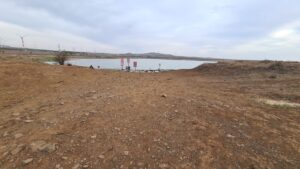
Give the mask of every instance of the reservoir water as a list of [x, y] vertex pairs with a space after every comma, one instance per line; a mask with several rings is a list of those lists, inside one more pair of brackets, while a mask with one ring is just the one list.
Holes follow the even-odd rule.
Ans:
[[[135, 59], [131, 58], [130, 61], [129, 66], [130, 64], [132, 70], [134, 70], [133, 63], [137, 61], [137, 65], [136, 70], [158, 70], [159, 68], [162, 70], [170, 70], [187, 69], [191, 69], [196, 67], [205, 63], [214, 63], [216, 62], [208, 61], [202, 61], [180, 60], [176, 60], [154, 59]], [[98, 68], [99, 65], [101, 70], [102, 69], [121, 69], [121, 59], [72, 59], [68, 61], [65, 63], [69, 63], [73, 65], [79, 66], [88, 67], [92, 65], [94, 68]], [[124, 59], [124, 69], [127, 65], [127, 61], [128, 60]], [[48, 62], [46, 63], [53, 64], [54, 64], [54, 62]]]

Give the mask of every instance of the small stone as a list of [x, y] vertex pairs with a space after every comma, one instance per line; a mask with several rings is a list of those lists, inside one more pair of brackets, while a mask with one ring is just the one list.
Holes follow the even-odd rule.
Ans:
[[33, 160], [33, 158], [30, 158], [22, 161], [23, 165], [26, 165], [32, 162]]
[[6, 130], [3, 134], [3, 137], [5, 137], [9, 135], [7, 131]]
[[93, 110], [89, 112], [93, 114], [97, 113], [97, 111]]
[[95, 134], [96, 135], [92, 135], [91, 138], [94, 139], [98, 136]]
[[168, 96], [166, 94], [162, 94], [161, 97], [166, 98]]
[[1, 158], [2, 158], [6, 157], [9, 153], [10, 152], [5, 152], [3, 153]]
[[139, 162], [136, 164], [140, 167], [143, 167], [145, 164], [143, 162]]
[[169, 165], [164, 163], [163, 164], [159, 164], [159, 168], [163, 169], [168, 168], [169, 168]]
[[67, 160], [69, 158], [65, 156], [64, 156], [60, 158], [64, 159], [62, 160]]
[[104, 159], [106, 157], [104, 155], [100, 155], [98, 156], [100, 159]]
[[236, 137], [230, 134], [225, 135], [229, 138], [234, 138]]
[[18, 133], [14, 135], [15, 139], [17, 139], [23, 136], [23, 134], [22, 133]]
[[39, 140], [41, 141], [37, 141], [30, 144], [31, 150], [34, 152], [40, 151], [42, 152], [46, 152], [50, 153], [56, 150], [56, 144], [48, 143], [45, 142], [45, 141]]
[[29, 120], [24, 120], [24, 122], [29, 123], [33, 122], [33, 120], [31, 120], [27, 119]]
[[80, 168], [80, 164], [76, 164], [71, 168], [74, 169], [79, 169]]
[[64, 105], [64, 102], [60, 102], [60, 105]]
[[25, 148], [25, 145], [23, 144], [18, 145], [13, 151], [12, 149], [11, 153], [12, 155], [16, 155], [17, 154]]
[[88, 165], [83, 165], [83, 168], [88, 168], [90, 166]]
[[15, 116], [19, 116], [21, 114], [19, 113], [14, 113], [11, 115]]
[[124, 155], [127, 156], [129, 155], [129, 151], [124, 151]]

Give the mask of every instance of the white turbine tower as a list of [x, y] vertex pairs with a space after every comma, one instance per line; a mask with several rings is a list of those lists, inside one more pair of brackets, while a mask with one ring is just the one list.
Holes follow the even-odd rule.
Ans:
[[22, 47], [25, 48], [25, 43], [24, 38], [28, 36], [29, 35], [25, 35], [21, 36], [23, 35], [18, 35], [20, 38], [22, 43]]

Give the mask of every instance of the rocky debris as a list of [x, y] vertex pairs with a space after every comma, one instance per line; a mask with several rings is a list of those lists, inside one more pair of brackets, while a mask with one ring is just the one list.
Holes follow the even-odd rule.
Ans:
[[88, 165], [83, 165], [83, 168], [88, 168], [90, 166]]
[[39, 140], [40, 141], [36, 141], [30, 144], [30, 147], [33, 152], [38, 152], [38, 151], [51, 153], [52, 152], [56, 150], [56, 144], [50, 143], [46, 143], [45, 141]]
[[64, 160], [67, 160], [69, 158], [65, 156], [60, 157]]
[[161, 97], [166, 98], [168, 96], [166, 94], [162, 94]]
[[26, 165], [32, 162], [33, 160], [33, 158], [29, 158], [27, 159], [22, 161], [22, 164], [25, 165]]
[[23, 144], [19, 144], [16, 148], [11, 151], [11, 154], [14, 155], [15, 155], [22, 151], [25, 147], [25, 145]]
[[91, 138], [94, 139], [98, 136], [95, 134], [96, 135], [92, 135]]
[[23, 136], [23, 134], [22, 133], [18, 133], [14, 135], [14, 138], [17, 139]]

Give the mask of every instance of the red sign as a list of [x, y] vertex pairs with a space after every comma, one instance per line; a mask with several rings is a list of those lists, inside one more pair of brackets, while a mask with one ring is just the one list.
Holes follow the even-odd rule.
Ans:
[[133, 65], [136, 69], [137, 65], [137, 61], [134, 61], [133, 64]]
[[121, 66], [125, 65], [124, 64], [124, 58], [122, 56], [121, 61]]

